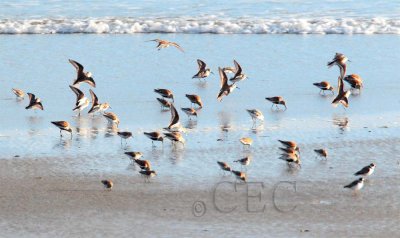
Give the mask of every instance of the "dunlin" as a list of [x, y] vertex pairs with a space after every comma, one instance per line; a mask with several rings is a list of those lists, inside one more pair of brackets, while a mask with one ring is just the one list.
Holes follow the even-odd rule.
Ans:
[[189, 99], [192, 104], [197, 104], [201, 109], [203, 106], [203, 104], [201, 99], [200, 96], [192, 94], [186, 94], [185, 96]]
[[198, 66], [199, 68], [197, 74], [196, 74], [191, 78], [199, 78], [199, 79], [208, 77], [210, 75], [211, 71], [206, 65], [205, 62], [199, 59], [197, 59]]
[[159, 50], [161, 50], [163, 48], [168, 48], [169, 46], [173, 46], [175, 47], [182, 52], [184, 52], [183, 48], [179, 45], [177, 43], [165, 40], [159, 39], [156, 39], [152, 40], [149, 41], [153, 41], [158, 43], [158, 44], [156, 48]]
[[84, 72], [84, 67], [79, 63], [73, 60], [69, 59], [69, 61], [75, 68], [77, 72], [77, 78], [74, 80], [73, 85], [73, 86], [77, 86], [81, 83], [86, 83], [93, 87], [96, 87], [96, 84], [92, 76], [91, 72]]
[[154, 141], [161, 141], [163, 144], [164, 138], [161, 133], [157, 132], [144, 132], [144, 136], [145, 135], [150, 139], [152, 140], [152, 145], [154, 145]]
[[282, 99], [284, 98], [280, 96], [277, 96], [273, 97], [266, 97], [265, 99], [273, 103], [272, 104], [271, 110], [275, 104], [277, 110], [278, 108], [279, 110], [278, 105], [283, 105], [285, 107], [285, 111], [287, 108], [286, 103], [284, 99]]
[[60, 129], [60, 137], [62, 137], [62, 130], [67, 131], [71, 134], [71, 139], [72, 137], [72, 130], [69, 123], [66, 121], [52, 121], [51, 123], [53, 124]]
[[334, 94], [334, 87], [330, 85], [330, 83], [326, 81], [321, 81], [323, 82], [314, 83], [312, 84], [320, 89], [320, 95], [322, 91], [323, 94], [325, 94], [325, 91], [331, 91], [332, 94]]

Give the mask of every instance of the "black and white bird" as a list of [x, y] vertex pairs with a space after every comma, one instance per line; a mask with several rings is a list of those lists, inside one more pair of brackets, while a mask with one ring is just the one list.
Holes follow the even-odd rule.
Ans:
[[96, 84], [93, 78], [92, 77], [92, 73], [90, 72], [84, 72], [84, 68], [81, 64], [76, 61], [69, 59], [69, 61], [75, 68], [77, 72], [77, 77], [74, 81], [72, 85], [77, 87], [82, 83], [86, 83], [93, 87], [96, 87]]
[[372, 163], [369, 165], [364, 167], [360, 170], [355, 173], [354, 175], [356, 176], [360, 176], [365, 177], [369, 176], [373, 174], [376, 166], [374, 163]]
[[344, 187], [344, 188], [348, 188], [354, 190], [352, 191], [357, 192], [363, 188], [365, 179], [362, 177], [345, 186]]

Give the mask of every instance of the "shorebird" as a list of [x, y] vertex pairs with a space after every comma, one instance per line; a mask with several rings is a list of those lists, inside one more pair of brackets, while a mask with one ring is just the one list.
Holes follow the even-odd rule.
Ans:
[[314, 152], [319, 156], [325, 158], [323, 159], [327, 159], [328, 155], [328, 153], [326, 149], [315, 149]]
[[246, 179], [246, 174], [244, 172], [232, 170], [231, 172], [235, 175], [238, 180], [243, 180], [241, 181], [246, 182], [247, 178]]
[[277, 110], [278, 108], [279, 110], [278, 105], [283, 105], [285, 107], [285, 111], [287, 108], [286, 103], [284, 99], [282, 99], [284, 98], [280, 96], [277, 96], [273, 97], [266, 97], [265, 99], [273, 103], [272, 104], [271, 110], [275, 104]]
[[191, 120], [191, 116], [193, 116], [197, 117], [197, 113], [195, 109], [191, 108], [181, 108], [182, 111], [187, 114], [188, 117], [190, 121]]
[[154, 147], [154, 141], [161, 141], [163, 144], [164, 138], [161, 133], [157, 132], [144, 132], [144, 136], [145, 135], [150, 139], [152, 140], [152, 144]]
[[154, 93], [155, 92], [159, 94], [164, 98], [168, 98], [172, 99], [173, 103], [174, 101], [174, 97], [172, 91], [171, 91], [167, 89], [154, 89]]
[[130, 151], [132, 152], [125, 152], [124, 154], [126, 155], [133, 161], [141, 158], [143, 155], [141, 152], [134, 152]]
[[171, 141], [175, 147], [175, 143], [179, 143], [178, 142], [182, 144], [183, 145], [185, 144], [185, 140], [180, 132], [172, 132], [168, 133], [164, 133], [164, 135], [167, 139], [171, 140]]
[[202, 100], [201, 100], [200, 96], [192, 94], [186, 94], [185, 96], [189, 99], [192, 104], [197, 104], [199, 107], [200, 108], [204, 107], [203, 106]]
[[75, 87], [70, 85], [71, 90], [76, 94], [76, 101], [75, 108], [73, 108], [73, 112], [74, 111], [78, 110], [79, 111], [78, 116], [80, 116], [81, 111], [87, 107], [88, 107], [89, 103], [89, 99], [86, 98], [83, 92], [79, 89]]
[[127, 144], [127, 141], [126, 140], [134, 135], [132, 135], [132, 132], [125, 131], [123, 132], [117, 132], [118, 136], [122, 137], [121, 138], [121, 146], [122, 144], [122, 139], [125, 139], [125, 144]]
[[92, 102], [92, 106], [90, 110], [88, 112], [89, 114], [93, 113], [94, 114], [97, 112], [103, 112], [109, 108], [111, 108], [108, 103], [99, 103], [98, 98], [94, 92], [90, 89], [89, 88], [90, 95], [91, 93]]
[[228, 79], [226, 73], [220, 68], [219, 67], [220, 85], [220, 91], [217, 97], [218, 100], [221, 101], [222, 101], [223, 96], [227, 96], [236, 88], [238, 88], [235, 83], [232, 83], [230, 86], [228, 83]]
[[171, 102], [168, 101], [162, 98], [157, 98], [157, 100], [160, 104], [161, 105], [161, 109], [170, 108], [171, 106]]
[[62, 137], [62, 130], [67, 131], [71, 134], [71, 139], [72, 137], [72, 130], [69, 123], [66, 121], [52, 121], [51, 123], [53, 124], [60, 129], [60, 137]]
[[96, 84], [93, 78], [92, 77], [92, 73], [90, 72], [84, 72], [84, 67], [79, 63], [73, 60], [69, 59], [69, 61], [75, 68], [77, 72], [77, 78], [74, 80], [73, 85], [74, 86], [79, 86], [80, 83], [86, 83], [93, 87], [96, 87]]
[[292, 141], [288, 141], [278, 140], [281, 144], [288, 148], [292, 148], [297, 151], [300, 152], [300, 150], [296, 142]]
[[222, 69], [225, 73], [229, 73], [234, 74], [236, 73], [236, 68], [234, 67], [232, 67], [228, 66], [230, 67], [225, 67]]
[[372, 175], [376, 166], [374, 163], [372, 163], [369, 165], [364, 167], [353, 175], [358, 176], [366, 177], [371, 175], [371, 173]]
[[330, 83], [326, 81], [321, 81], [323, 82], [314, 83], [312, 84], [320, 89], [320, 93], [321, 95], [321, 91], [325, 96], [325, 91], [331, 91], [332, 94], [334, 94], [334, 87], [330, 85]]
[[29, 97], [29, 103], [27, 107], [25, 107], [25, 109], [29, 109], [38, 110], [36, 109], [44, 110], [43, 106], [41, 102], [40, 98], [36, 98], [34, 94], [30, 93], [27, 93]]
[[246, 146], [250, 147], [253, 142], [254, 141], [250, 138], [248, 137], [244, 137], [240, 139], [240, 142], [245, 146]]
[[286, 148], [279, 147], [280, 150], [287, 154], [297, 154], [298, 156], [298, 150], [297, 152], [294, 148], [290, 147], [284, 147]]
[[236, 160], [232, 162], [240, 163], [242, 167], [243, 166], [247, 166], [249, 165], [251, 161], [251, 157], [249, 156], [246, 157], [238, 160]]
[[110, 180], [101, 180], [101, 182], [106, 190], [111, 191], [113, 186], [113, 182]]
[[353, 190], [356, 193], [363, 188], [365, 179], [362, 177], [345, 186], [344, 187], [344, 188], [348, 188]]
[[148, 160], [132, 159], [132, 161], [136, 163], [142, 170], [147, 170], [147, 171], [151, 170], [151, 165], [149, 161]]
[[25, 95], [24, 91], [19, 89], [12, 88], [13, 93], [17, 96], [18, 99], [23, 99]]
[[176, 109], [172, 103], [171, 106], [171, 119], [169, 124], [168, 127], [164, 128], [165, 129], [170, 131], [176, 129], [180, 130], [179, 129], [180, 125], [179, 120], [179, 115]]
[[191, 78], [198, 78], [200, 79], [208, 77], [212, 72], [211, 71], [202, 60], [198, 59], [197, 58], [197, 63], [199, 68], [197, 74], [196, 74]]
[[240, 81], [242, 81], [246, 79], [247, 77], [248, 79], [247, 75], [246, 75], [242, 73], [242, 69], [238, 62], [235, 60], [234, 59], [235, 70], [235, 74], [230, 80], [231, 82], [236, 83]]
[[327, 64], [328, 67], [332, 67], [334, 65], [338, 65], [340, 68], [340, 65], [344, 65], [348, 60], [350, 63], [350, 59], [349, 61], [348, 59], [345, 55], [340, 53], [336, 53], [333, 59], [329, 62]]
[[163, 48], [168, 48], [169, 46], [173, 46], [175, 47], [182, 52], [184, 52], [183, 48], [181, 48], [181, 46], [174, 42], [169, 41], [160, 39], [153, 39], [155, 40], [150, 40], [148, 41], [153, 41], [158, 43], [158, 44], [156, 48], [159, 50], [161, 50]]
[[254, 126], [255, 125], [257, 120], [257, 119], [261, 121], [264, 121], [264, 117], [261, 111], [257, 109], [246, 109], [246, 110], [250, 115], [253, 121]]
[[109, 124], [116, 124], [117, 126], [117, 128], [120, 122], [119, 119], [115, 113], [111, 112], [107, 112], [102, 115], [108, 120]]
[[224, 173], [225, 175], [225, 171], [231, 172], [232, 170], [230, 166], [225, 162], [219, 161], [217, 161], [217, 163], [221, 169]]
[[361, 77], [359, 75], [355, 74], [350, 74], [352, 75], [346, 75], [348, 76], [344, 77], [344, 81], [345, 81], [350, 84], [352, 90], [353, 89], [358, 89], [360, 91], [363, 86], [363, 82]]
[[348, 99], [351, 93], [349, 90], [345, 91], [344, 88], [343, 78], [340, 75], [338, 78], [338, 94], [334, 100], [332, 101], [332, 105], [335, 107], [337, 107], [338, 103], [341, 103], [345, 109], [346, 108], [348, 107]]
[[289, 168], [293, 168], [294, 166], [298, 166], [296, 167], [301, 168], [301, 161], [298, 155], [294, 153], [290, 153], [292, 154], [280, 154], [282, 155], [278, 158], [285, 161], [286, 161]]
[[148, 181], [146, 182], [150, 182], [150, 178], [151, 178], [157, 175], [156, 171], [152, 170], [143, 170], [138, 172], [143, 176], [144, 176], [145, 180], [145, 182]]

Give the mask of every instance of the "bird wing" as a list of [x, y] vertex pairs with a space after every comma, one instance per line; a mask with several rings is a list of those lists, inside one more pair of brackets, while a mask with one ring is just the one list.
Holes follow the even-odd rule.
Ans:
[[84, 93], [79, 89], [73, 86], [69, 85], [69, 86], [74, 93], [75, 93], [77, 97], [76, 101], [78, 104], [78, 101], [84, 97]]
[[35, 100], [35, 95], [31, 93], [27, 93], [29, 97], [30, 103], [30, 104], [34, 103], [36, 99]]
[[183, 48], [179, 47], [181, 46], [174, 42], [169, 42], [169, 44], [175, 47], [181, 51], [184, 52]]
[[227, 86], [227, 79], [228, 81], [226, 73], [219, 67], [220, 84], [221, 89], [226, 86]]
[[81, 73], [83, 73], [84, 68], [81, 64], [76, 61], [69, 59], [69, 61], [76, 69], [78, 73], [78, 75]]
[[89, 89], [90, 95], [91, 93], [92, 103], [92, 107], [98, 105], [99, 105], [97, 96], [96, 95], [91, 89]]
[[206, 66], [205, 62], [201, 61], [203, 60], [197, 59], [197, 61], [199, 68], [199, 72], [204, 71], [205, 71]]
[[169, 125], [168, 128], [172, 128], [171, 127], [179, 122], [179, 115], [176, 109], [172, 103], [171, 105], [171, 120]]
[[238, 75], [240, 75], [242, 71], [242, 69], [238, 62], [235, 60], [234, 59], [234, 63], [236, 71], [235, 76]]

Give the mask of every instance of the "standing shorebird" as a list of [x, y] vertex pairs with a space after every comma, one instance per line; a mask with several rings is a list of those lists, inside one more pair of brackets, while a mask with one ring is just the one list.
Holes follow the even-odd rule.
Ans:
[[344, 81], [345, 81], [350, 84], [351, 88], [351, 90], [356, 89], [360, 91], [363, 86], [363, 81], [361, 77], [359, 75], [355, 74], [350, 74], [352, 75], [346, 75], [348, 76], [344, 77]]
[[191, 116], [193, 116], [197, 117], [197, 113], [195, 109], [191, 108], [181, 108], [182, 111], [187, 114], [188, 117], [190, 121], [191, 120]]
[[327, 159], [328, 155], [328, 153], [326, 149], [315, 149], [314, 151], [317, 155], [318, 156], [323, 157], [321, 158]]
[[199, 68], [197, 74], [196, 74], [191, 78], [196, 78], [200, 79], [208, 77], [210, 74], [211, 73], [212, 73], [210, 69], [206, 66], [205, 62], [199, 59], [197, 59], [197, 63]]
[[148, 138], [152, 140], [152, 144], [154, 147], [154, 141], [161, 141], [163, 145], [164, 138], [161, 133], [157, 132], [144, 132], [144, 135], [148, 137]]
[[75, 87], [70, 85], [71, 90], [76, 94], [76, 101], [75, 108], [73, 108], [73, 112], [74, 111], [78, 110], [78, 116], [80, 116], [82, 110], [84, 110], [87, 106], [88, 108], [89, 103], [89, 99], [86, 98], [83, 92], [79, 89]]
[[242, 74], [242, 69], [238, 62], [235, 60], [234, 59], [235, 70], [235, 74], [230, 80], [231, 82], [236, 83], [240, 81], [242, 81], [246, 79], [247, 78], [248, 78], [243, 72]]
[[247, 137], [243, 137], [243, 139], [242, 137], [239, 141], [243, 144], [244, 148], [246, 146], [248, 146], [249, 149], [251, 145], [252, 145], [253, 141], [251, 138]]
[[128, 156], [132, 161], [134, 161], [141, 158], [143, 155], [141, 152], [136, 152], [130, 151], [132, 152], [125, 152], [124, 154]]
[[12, 88], [13, 93], [15, 94], [18, 99], [23, 99], [25, 95], [24, 91], [19, 89]]
[[108, 121], [110, 125], [116, 124], [118, 128], [120, 122], [119, 119], [115, 113], [111, 112], [107, 112], [102, 115], [108, 120]]
[[189, 99], [192, 104], [197, 104], [199, 107], [200, 108], [204, 107], [203, 106], [202, 100], [201, 100], [200, 96], [192, 94], [186, 94], [185, 96]]
[[145, 182], [150, 182], [150, 178], [155, 177], [157, 175], [156, 171], [152, 170], [143, 170], [138, 172], [143, 176], [144, 176]]
[[172, 99], [173, 103], [174, 101], [174, 97], [172, 91], [167, 89], [154, 89], [154, 93], [155, 92], [159, 94], [164, 98], [168, 98]]
[[365, 179], [362, 177], [345, 186], [344, 187], [344, 188], [348, 188], [353, 190], [356, 195], [357, 193], [357, 192], [363, 188]]
[[228, 83], [228, 79], [226, 73], [220, 68], [219, 67], [220, 85], [220, 91], [217, 97], [217, 98], [220, 102], [224, 96], [228, 96], [231, 92], [233, 92], [235, 88], [238, 88], [235, 83], [232, 83], [230, 86]]
[[77, 72], [77, 77], [74, 81], [72, 85], [78, 87], [80, 83], [86, 83], [93, 87], [96, 87], [96, 84], [93, 78], [92, 77], [92, 73], [90, 72], [84, 72], [84, 67], [79, 63], [73, 60], [69, 59], [69, 61], [75, 68]]
[[34, 94], [30, 93], [27, 93], [29, 97], [29, 102], [28, 106], [25, 107], [25, 109], [29, 109], [38, 110], [36, 109], [44, 110], [43, 106], [41, 102], [40, 98], [36, 98]]
[[136, 163], [140, 168], [140, 169], [149, 171], [150, 169], [151, 171], [151, 165], [149, 161], [148, 160], [132, 159], [132, 161]]
[[323, 82], [314, 83], [312, 84], [320, 89], [320, 93], [321, 95], [321, 91], [325, 96], [325, 91], [331, 91], [332, 94], [334, 94], [334, 87], [330, 85], [330, 83], [326, 81], [321, 81]]
[[171, 140], [171, 141], [175, 148], [175, 143], [181, 143], [184, 147], [185, 141], [185, 140], [180, 132], [172, 132], [168, 133], [164, 133], [164, 135], [167, 139]]
[[285, 107], [285, 111], [287, 108], [286, 103], [284, 99], [282, 99], [284, 98], [280, 96], [277, 96], [273, 97], [266, 97], [265, 99], [271, 102], [272, 102], [271, 110], [275, 104], [277, 110], [278, 109], [279, 109], [278, 105], [283, 105]]
[[357, 176], [367, 177], [371, 175], [372, 175], [376, 166], [374, 163], [372, 163], [369, 165], [364, 167], [353, 175]]
[[251, 161], [251, 157], [249, 156], [246, 157], [238, 160], [236, 160], [232, 162], [240, 163], [242, 167], [243, 166], [247, 166], [249, 165]]
[[294, 166], [301, 168], [301, 161], [298, 155], [294, 153], [289, 153], [291, 154], [280, 154], [282, 155], [278, 158], [285, 161], [286, 161], [289, 168], [294, 168]]
[[99, 103], [98, 98], [94, 92], [90, 89], [89, 91], [91, 95], [92, 101], [92, 106], [88, 113], [89, 114], [93, 113], [93, 115], [97, 112], [103, 113], [101, 112], [103, 112], [109, 108], [111, 108], [108, 103]]
[[231, 172], [235, 175], [237, 179], [242, 181], [245, 182], [246, 182], [247, 178], [246, 179], [246, 174], [244, 172], [232, 170]]
[[279, 142], [287, 148], [292, 148], [297, 151], [300, 152], [300, 150], [296, 142], [294, 141], [288, 141], [278, 140]]
[[122, 140], [125, 139], [125, 144], [127, 144], [127, 139], [131, 137], [133, 137], [133, 136], [132, 132], [124, 131], [122, 132], [117, 132], [118, 136], [122, 137], [121, 138], [121, 146], [122, 144]]
[[171, 105], [172, 103], [162, 98], [156, 98], [159, 103], [160, 103], [161, 107], [162, 110], [166, 109], [171, 108]]
[[169, 46], [173, 46], [175, 47], [182, 52], [184, 52], [183, 48], [179, 45], [177, 43], [165, 40], [159, 39], [153, 39], [155, 40], [150, 40], [148, 41], [153, 41], [158, 43], [157, 47], [155, 47], [159, 50], [161, 50], [163, 48], [168, 48]]
[[71, 140], [72, 138], [72, 130], [69, 123], [66, 121], [52, 121], [51, 123], [53, 124], [60, 129], [60, 137], [62, 137], [62, 130], [69, 132], [71, 136]]
[[225, 162], [219, 161], [217, 161], [217, 163], [221, 169], [224, 173], [225, 175], [225, 171], [231, 172], [232, 170], [230, 166]]
[[101, 180], [101, 182], [106, 190], [111, 191], [113, 186], [113, 182], [110, 180]]
[[261, 111], [257, 109], [246, 109], [246, 110], [249, 114], [251, 117], [253, 121], [253, 124], [256, 125], [256, 123], [257, 119], [261, 121], [264, 121], [264, 117]]

